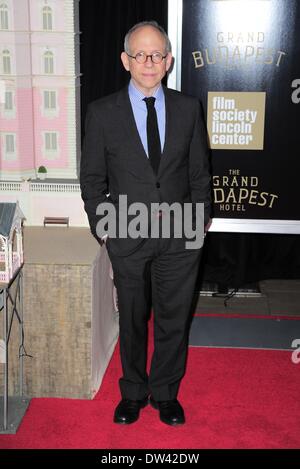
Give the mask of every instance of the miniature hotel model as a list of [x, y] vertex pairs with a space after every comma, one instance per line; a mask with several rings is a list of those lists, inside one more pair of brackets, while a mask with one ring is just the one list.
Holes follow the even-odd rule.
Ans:
[[[25, 342], [28, 355], [24, 361], [24, 391], [27, 396], [51, 396], [92, 398], [98, 390], [118, 337], [118, 320], [114, 298], [114, 290], [109, 260], [105, 248], [101, 248], [91, 234], [81, 198], [78, 177], [81, 144], [80, 135], [79, 0], [0, 0], [0, 203], [17, 203], [25, 219], [23, 224], [24, 246], [24, 320]], [[11, 354], [9, 391], [11, 395], [16, 393], [18, 354]], [[1, 259], [7, 256], [6, 240], [1, 243]], [[23, 250], [11, 257], [13, 263], [23, 256]], [[18, 333], [12, 329], [12, 339]], [[0, 365], [0, 384], [2, 378]]]

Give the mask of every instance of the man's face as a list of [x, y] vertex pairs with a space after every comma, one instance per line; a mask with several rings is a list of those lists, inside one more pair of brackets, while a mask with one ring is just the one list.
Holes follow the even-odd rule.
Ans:
[[[154, 64], [149, 56], [147, 60], [144, 64], [138, 63], [134, 58], [130, 58], [124, 51], [121, 55], [122, 62], [125, 69], [130, 72], [133, 83], [137, 88], [147, 96], [151, 96], [153, 94], [160, 84], [162, 79], [171, 66], [172, 58], [171, 52], [167, 56], [160, 64]], [[166, 55], [164, 38], [160, 32], [151, 26], [147, 26], [139, 28], [131, 34], [129, 43], [130, 55], [134, 56], [139, 52], [144, 52], [147, 56], [155, 52], [160, 52], [163, 56]]]

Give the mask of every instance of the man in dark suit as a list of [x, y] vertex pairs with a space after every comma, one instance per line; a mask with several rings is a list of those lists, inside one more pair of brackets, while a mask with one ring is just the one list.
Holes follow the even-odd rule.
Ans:
[[[92, 232], [101, 244], [104, 239], [96, 228], [101, 218], [96, 212], [98, 206], [108, 202], [118, 209], [120, 195], [126, 195], [128, 204], [143, 203], [149, 211], [150, 220], [164, 217], [163, 211], [153, 212], [151, 204], [164, 202], [170, 204], [203, 203], [205, 224], [209, 222], [210, 204], [210, 177], [208, 169], [208, 155], [206, 131], [202, 119], [198, 100], [162, 86], [161, 81], [171, 65], [172, 59], [170, 42], [164, 30], [156, 22], [143, 22], [133, 27], [126, 35], [124, 51], [121, 56], [122, 63], [131, 76], [129, 86], [119, 92], [91, 103], [88, 109], [86, 120], [86, 131], [81, 164], [81, 182], [82, 196]], [[106, 244], [113, 269], [118, 296], [120, 324], [120, 347], [123, 375], [119, 382], [122, 398], [115, 411], [113, 422], [127, 424], [137, 421], [141, 409], [149, 402], [159, 413], [161, 421], [172, 426], [185, 423], [184, 411], [177, 398], [180, 383], [185, 371], [188, 342], [188, 325], [194, 289], [198, 271], [201, 249], [187, 249], [184, 236], [177, 238], [172, 231], [170, 237], [107, 237]], [[147, 372], [147, 326], [149, 306], [152, 300], [154, 314], [154, 349], [149, 376]]]

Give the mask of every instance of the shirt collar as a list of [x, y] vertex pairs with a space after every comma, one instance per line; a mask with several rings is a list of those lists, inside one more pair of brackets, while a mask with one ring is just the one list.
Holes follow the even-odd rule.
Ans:
[[[137, 105], [141, 103], [144, 109], [146, 103], [142, 102], [143, 100], [146, 96], [139, 90], [135, 87], [131, 79], [130, 81], [128, 89], [130, 99]], [[152, 96], [156, 98], [155, 105], [156, 109], [164, 105], [164, 94], [163, 89], [161, 83], [160, 85], [157, 89]]]

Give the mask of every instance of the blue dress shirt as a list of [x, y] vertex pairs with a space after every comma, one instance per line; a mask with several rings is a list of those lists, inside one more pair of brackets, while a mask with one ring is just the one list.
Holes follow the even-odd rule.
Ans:
[[[128, 91], [138, 132], [144, 148], [147, 155], [149, 157], [148, 151], [147, 134], [147, 109], [146, 104], [143, 100], [146, 96], [134, 86], [134, 84], [130, 80]], [[165, 141], [165, 125], [166, 121], [165, 104], [165, 98], [163, 90], [161, 84], [152, 96], [156, 98], [155, 107], [156, 111], [161, 145], [161, 151], [163, 152], [164, 145]]]

